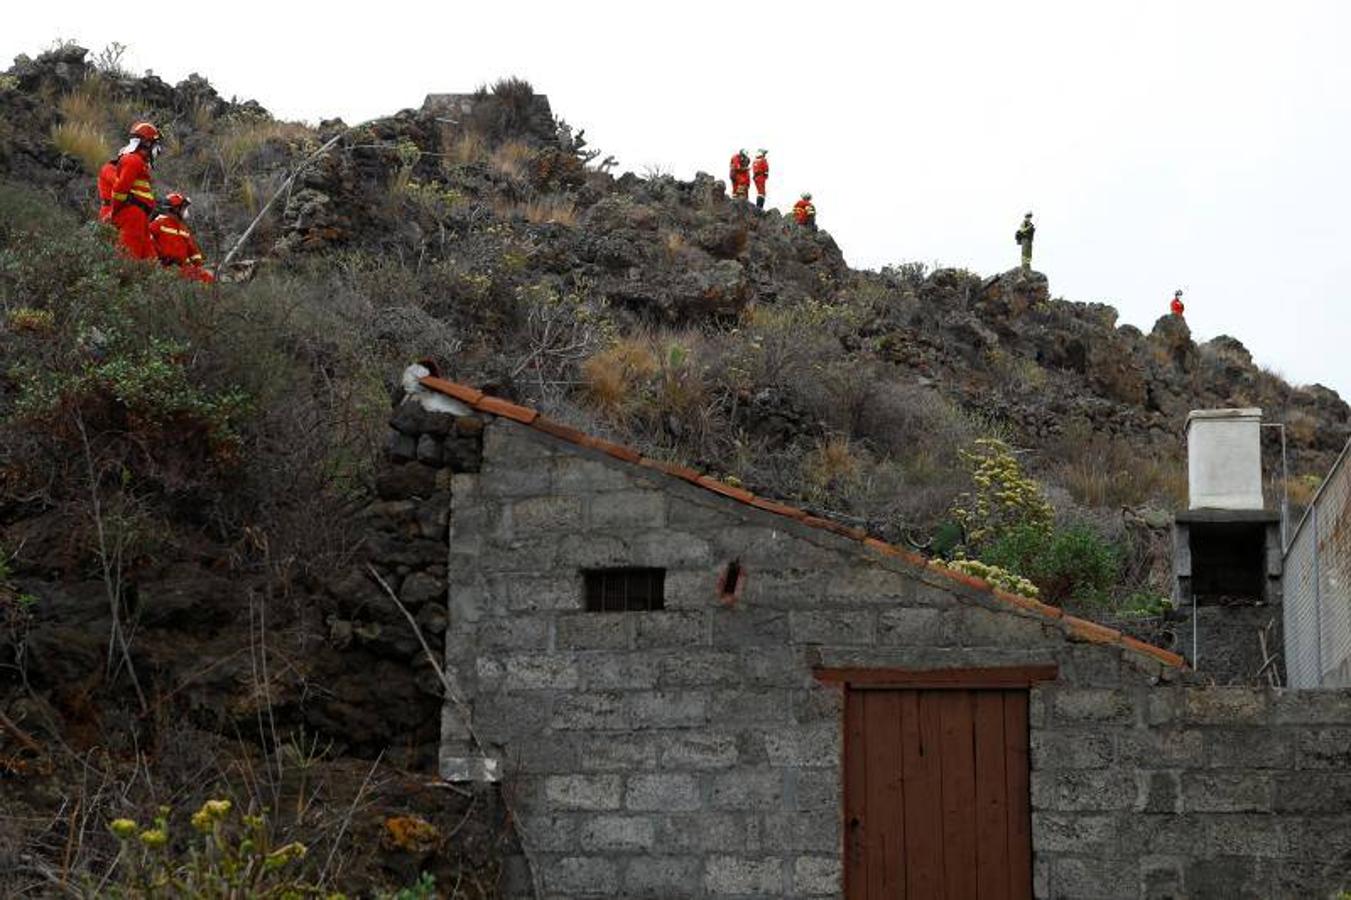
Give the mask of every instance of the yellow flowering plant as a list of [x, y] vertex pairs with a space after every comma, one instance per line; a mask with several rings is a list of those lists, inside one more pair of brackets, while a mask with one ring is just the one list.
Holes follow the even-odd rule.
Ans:
[[1053, 511], [1034, 478], [1026, 474], [1010, 448], [1002, 441], [992, 437], [975, 440], [970, 450], [960, 450], [959, 455], [971, 471], [972, 489], [959, 495], [951, 510], [951, 517], [962, 526], [968, 547], [980, 547], [1016, 527], [1025, 526], [1049, 531], [1053, 523]]
[[302, 900], [306, 898], [344, 900], [343, 895], [328, 891], [305, 879], [303, 863], [308, 851], [305, 845], [296, 841], [273, 845], [265, 815], [232, 815], [234, 808], [230, 800], [210, 799], [188, 817], [195, 836], [185, 841], [173, 841], [169, 825], [171, 809], [162, 807], [151, 825], [143, 828], [132, 818], [119, 818], [108, 822], [108, 829], [120, 843], [113, 876], [97, 890], [100, 896], [145, 900], [150, 898], [189, 897], [216, 900], [245, 897], [255, 900]]

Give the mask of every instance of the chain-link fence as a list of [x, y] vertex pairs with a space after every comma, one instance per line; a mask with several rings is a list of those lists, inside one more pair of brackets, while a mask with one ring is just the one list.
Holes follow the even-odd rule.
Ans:
[[1283, 573], [1284, 633], [1287, 686], [1294, 688], [1330, 688], [1351, 686], [1351, 464], [1347, 460], [1350, 443], [1337, 460], [1290, 539], [1285, 555]]

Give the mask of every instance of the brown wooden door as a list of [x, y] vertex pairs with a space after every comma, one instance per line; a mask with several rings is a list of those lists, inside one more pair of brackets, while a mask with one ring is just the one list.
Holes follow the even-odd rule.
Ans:
[[850, 687], [845, 690], [845, 885], [848, 900], [1018, 899], [1032, 897], [1027, 705], [1027, 689], [910, 689]]

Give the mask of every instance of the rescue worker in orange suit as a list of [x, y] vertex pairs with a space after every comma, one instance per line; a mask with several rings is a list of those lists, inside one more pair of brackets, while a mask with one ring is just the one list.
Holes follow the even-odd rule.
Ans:
[[729, 176], [732, 188], [732, 194], [735, 199], [748, 200], [750, 185], [750, 158], [745, 149], [741, 149], [731, 157]]
[[1170, 304], [1170, 310], [1173, 316], [1182, 317], [1184, 313], [1185, 309], [1182, 299], [1183, 292], [1180, 290], [1176, 290]]
[[149, 231], [148, 225], [155, 212], [156, 202], [151, 183], [151, 166], [160, 149], [160, 132], [154, 125], [147, 122], [140, 122], [133, 125], [130, 132], [130, 142], [120, 153], [117, 165], [117, 174], [111, 190], [111, 221], [118, 229], [123, 252], [135, 259], [156, 259], [156, 253]]
[[112, 217], [113, 198], [112, 200], [113, 186], [117, 178], [118, 166], [121, 157], [116, 157], [103, 164], [99, 171], [97, 179], [97, 187], [100, 203], [99, 222], [110, 222]]
[[203, 266], [204, 258], [196, 241], [185, 222], [190, 199], [176, 191], [166, 197], [167, 210], [150, 222], [148, 227], [159, 258], [164, 267], [177, 266], [181, 275], [185, 278], [211, 283], [215, 278]]
[[756, 208], [763, 209], [766, 201], [766, 186], [769, 173], [769, 168], [766, 149], [759, 149], [752, 165], [752, 175], [757, 194], [756, 199]]
[[816, 210], [812, 200], [811, 192], [803, 192], [793, 208], [793, 216], [798, 225], [815, 229]]

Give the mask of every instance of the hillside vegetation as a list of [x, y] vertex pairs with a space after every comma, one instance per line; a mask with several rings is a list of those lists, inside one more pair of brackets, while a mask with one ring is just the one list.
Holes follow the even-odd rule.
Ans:
[[[493, 825], [411, 853], [406, 832], [343, 822], [388, 822], [415, 812], [450, 834], [460, 808], [411, 785], [435, 758], [434, 690], [397, 673], [380, 641], [333, 638], [343, 593], [332, 581], [352, 557], [361, 510], [369, 503], [397, 375], [410, 360], [431, 356], [448, 376], [536, 406], [565, 421], [798, 504], [1003, 578], [1093, 616], [1133, 618], [1148, 637], [1166, 634], [1167, 512], [1186, 503], [1182, 427], [1189, 408], [1256, 405], [1288, 428], [1290, 480], [1269, 487], [1304, 501], [1351, 433], [1348, 406], [1322, 386], [1296, 387], [1258, 366], [1234, 337], [1195, 343], [1182, 319], [1161, 318], [1149, 334], [1118, 324], [1112, 307], [1051, 298], [1046, 276], [1015, 271], [992, 276], [904, 263], [875, 272], [849, 270], [831, 236], [731, 201], [719, 180], [609, 174], [573, 128], [542, 111], [531, 86], [512, 79], [478, 92], [467, 115], [411, 110], [358, 126], [276, 122], [258, 103], [226, 101], [197, 75], [175, 86], [90, 63], [81, 49], [63, 45], [0, 75], [0, 696], [1, 773], [21, 786], [22, 822], [0, 821], [1, 888], [103, 877], [120, 847], [101, 823], [121, 816], [151, 823], [162, 804], [182, 819], [213, 796], [231, 795], [241, 808], [271, 807], [274, 847], [296, 839], [324, 849], [297, 863], [296, 885], [372, 894], [413, 884], [424, 867], [471, 897], [491, 894]], [[193, 196], [194, 226], [211, 262], [221, 259], [264, 213], [219, 284], [209, 289], [120, 258], [94, 215], [93, 173], [134, 118], [153, 119], [169, 136], [155, 184]], [[352, 677], [387, 666], [387, 679]]]

